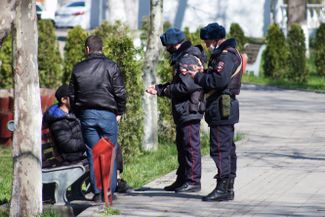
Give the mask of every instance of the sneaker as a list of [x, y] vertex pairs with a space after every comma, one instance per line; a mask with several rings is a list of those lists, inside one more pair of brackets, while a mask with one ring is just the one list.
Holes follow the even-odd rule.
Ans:
[[103, 201], [102, 195], [99, 193], [100, 194], [95, 194], [92, 200], [93, 201], [97, 203], [102, 203]]
[[118, 179], [117, 182], [117, 186], [115, 191], [119, 193], [126, 193], [132, 190], [132, 188], [128, 185], [126, 181], [122, 179]]

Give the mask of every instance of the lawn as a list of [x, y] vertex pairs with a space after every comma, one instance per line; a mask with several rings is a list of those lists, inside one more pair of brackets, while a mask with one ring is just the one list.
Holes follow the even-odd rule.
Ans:
[[8, 202], [10, 198], [11, 193], [12, 173], [12, 163], [11, 148], [3, 147], [5, 146], [0, 145], [0, 193], [0, 204], [2, 204]]
[[303, 84], [300, 84], [283, 80], [281, 81], [271, 80], [273, 79], [262, 77], [263, 76], [258, 77], [251, 75], [244, 75], [242, 81], [244, 83], [256, 84], [261, 85], [265, 85], [274, 86], [287, 89], [303, 90], [319, 92], [325, 92], [325, 77], [321, 77], [314, 75], [309, 76], [308, 79], [307, 83]]

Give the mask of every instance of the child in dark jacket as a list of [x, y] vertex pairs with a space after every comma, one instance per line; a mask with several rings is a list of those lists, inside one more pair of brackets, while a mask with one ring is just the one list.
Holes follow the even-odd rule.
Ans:
[[61, 85], [58, 89], [55, 94], [58, 104], [55, 104], [48, 108], [43, 117], [43, 127], [48, 127], [50, 131], [52, 139], [56, 147], [58, 152], [62, 157], [64, 161], [63, 165], [64, 164], [71, 164], [76, 163], [82, 161], [85, 157], [84, 152], [86, 151], [86, 147], [82, 135], [81, 126], [79, 121], [73, 113], [70, 113], [71, 106], [70, 102], [73, 98], [73, 91], [70, 86], [66, 85]]

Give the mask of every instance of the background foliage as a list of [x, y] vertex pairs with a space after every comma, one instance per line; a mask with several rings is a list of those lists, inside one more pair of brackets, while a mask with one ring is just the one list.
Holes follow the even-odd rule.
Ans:
[[247, 40], [245, 36], [244, 32], [238, 23], [232, 23], [230, 27], [229, 34], [228, 33], [228, 38], [235, 38], [237, 43], [237, 48], [239, 51], [243, 51], [245, 43], [247, 42]]
[[84, 47], [85, 41], [88, 35], [88, 33], [83, 29], [79, 26], [78, 26], [68, 31], [68, 34], [66, 39], [66, 43], [64, 49], [64, 71], [62, 79], [62, 83], [69, 83], [72, 71], [74, 65], [79, 62], [85, 58], [84, 50], [85, 48]]
[[325, 23], [322, 23], [318, 29], [316, 33], [315, 42], [315, 62], [316, 68], [318, 75], [325, 76]]
[[276, 80], [280, 80], [284, 78], [287, 71], [288, 50], [285, 37], [279, 26], [277, 24], [273, 24], [269, 26], [268, 32], [266, 38], [266, 44], [267, 46], [263, 54], [264, 66], [263, 64], [264, 74], [265, 76]]
[[0, 49], [0, 88], [7, 89], [8, 89], [12, 88], [13, 84], [13, 79], [12, 68], [11, 63], [12, 65], [12, 38], [10, 34], [4, 41], [1, 48]]
[[62, 65], [62, 59], [60, 55], [58, 44], [56, 38], [55, 29], [52, 21], [48, 20], [39, 20], [38, 23], [39, 36], [38, 41], [39, 42], [38, 47], [38, 65], [40, 84], [41, 87], [52, 88], [56, 88], [61, 85], [61, 80], [63, 72]]
[[297, 24], [293, 24], [290, 28], [287, 38], [288, 48], [289, 53], [288, 58], [288, 65], [287, 78], [292, 81], [299, 83], [305, 83], [307, 80], [307, 76], [308, 76], [306, 68], [306, 59], [305, 54], [306, 56], [305, 38], [304, 33], [301, 27]]

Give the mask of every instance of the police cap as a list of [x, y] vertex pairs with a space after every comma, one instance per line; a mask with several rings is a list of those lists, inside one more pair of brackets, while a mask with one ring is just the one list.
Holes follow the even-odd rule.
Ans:
[[211, 23], [206, 26], [202, 28], [201, 27], [200, 34], [200, 38], [203, 40], [211, 40], [225, 38], [226, 32], [225, 33], [225, 28], [217, 23]]
[[181, 43], [184, 39], [185, 41], [185, 34], [183, 32], [176, 28], [169, 28], [167, 31], [160, 36], [161, 41], [163, 46], [175, 45]]

